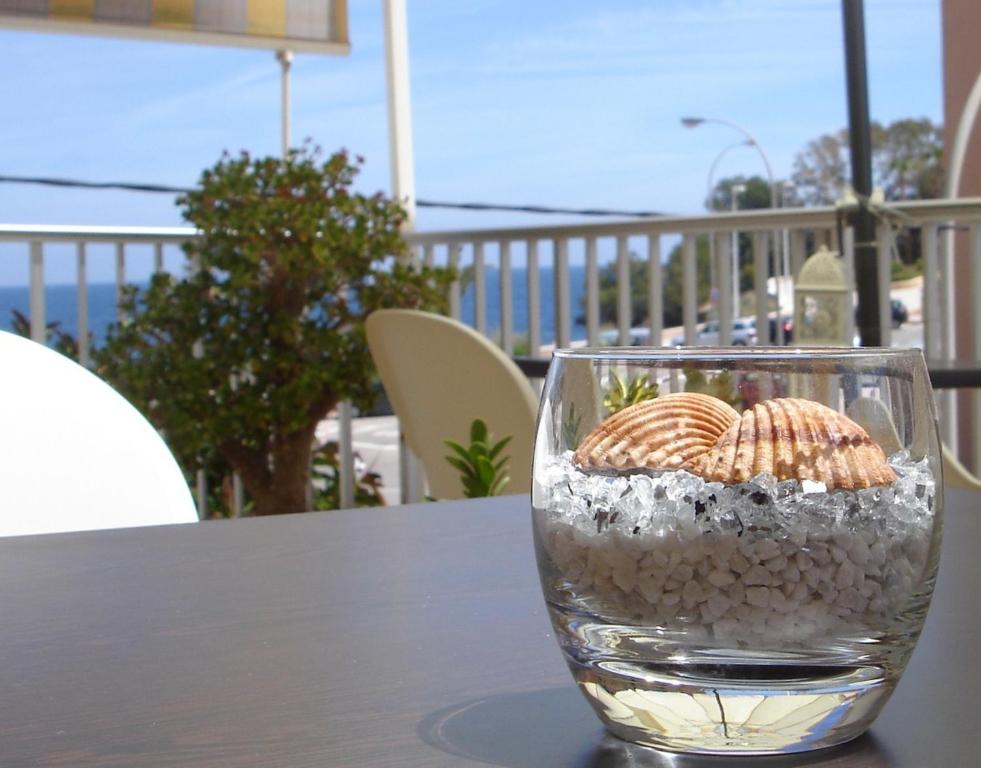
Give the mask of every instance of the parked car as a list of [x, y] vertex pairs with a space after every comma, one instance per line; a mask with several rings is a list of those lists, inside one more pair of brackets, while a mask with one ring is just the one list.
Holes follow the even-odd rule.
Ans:
[[908, 321], [908, 310], [904, 303], [898, 299], [891, 299], [891, 313], [892, 329], [899, 329], [902, 325], [904, 323]]
[[[629, 333], [630, 339], [630, 346], [649, 346], [651, 338], [650, 330], [645, 327], [635, 327], [630, 329]], [[621, 346], [619, 340], [619, 330], [614, 328], [602, 331], [599, 336], [599, 343], [603, 346]]]
[[778, 335], [778, 323], [782, 325], [784, 338], [783, 337], [784, 344], [788, 344], [792, 343], [793, 337], [793, 320], [789, 316], [769, 317], [769, 338], [771, 344], [777, 344], [779, 340]]
[[[893, 329], [899, 329], [904, 323], [908, 322], [909, 316], [908, 310], [905, 304], [900, 299], [890, 299], [890, 306], [891, 325]], [[858, 311], [856, 306], [855, 313], [856, 324], [858, 321]]]
[[[735, 346], [755, 345], [757, 341], [755, 318], [751, 317], [742, 317], [733, 321], [730, 343]], [[698, 327], [696, 333], [695, 344], [701, 346], [716, 346], [720, 344], [720, 329], [718, 321], [709, 321]], [[680, 346], [685, 344], [684, 334], [672, 338], [671, 342], [672, 346]]]

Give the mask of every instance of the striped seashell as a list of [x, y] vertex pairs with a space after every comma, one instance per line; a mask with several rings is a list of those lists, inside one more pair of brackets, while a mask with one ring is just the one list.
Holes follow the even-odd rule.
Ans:
[[728, 483], [742, 483], [761, 473], [773, 474], [778, 480], [792, 479], [821, 481], [830, 489], [859, 489], [891, 483], [897, 479], [881, 448], [864, 429], [846, 416], [817, 402], [795, 398], [783, 398], [764, 401], [743, 412], [711, 450], [691, 460], [686, 467], [707, 480]]
[[710, 450], [738, 417], [738, 413], [725, 402], [717, 398], [697, 393], [672, 393], [632, 405], [608, 417], [583, 439], [574, 455], [574, 462], [583, 469], [615, 470], [680, 468], [692, 459]]

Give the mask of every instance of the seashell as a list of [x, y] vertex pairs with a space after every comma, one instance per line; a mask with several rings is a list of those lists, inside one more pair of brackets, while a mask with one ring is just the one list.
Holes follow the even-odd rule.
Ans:
[[734, 422], [711, 450], [691, 460], [686, 467], [706, 480], [728, 483], [742, 483], [761, 473], [773, 474], [778, 480], [792, 479], [821, 481], [830, 489], [860, 489], [894, 482], [896, 478], [881, 448], [864, 429], [846, 416], [817, 402], [795, 398], [781, 398], [764, 401], [746, 411]]
[[738, 413], [721, 399], [698, 393], [672, 393], [632, 405], [608, 417], [583, 439], [574, 455], [574, 462], [583, 469], [620, 470], [645, 468], [652, 469], [680, 468], [687, 462], [708, 451], [738, 418]]

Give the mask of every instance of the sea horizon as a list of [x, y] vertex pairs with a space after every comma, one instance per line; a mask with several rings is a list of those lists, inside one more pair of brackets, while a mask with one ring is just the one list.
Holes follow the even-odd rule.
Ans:
[[[76, 283], [45, 284], [45, 314], [47, 323], [57, 323], [57, 329], [75, 337], [78, 333], [78, 291]], [[108, 327], [116, 318], [116, 286], [114, 282], [93, 282], [87, 284], [88, 328], [95, 346], [103, 343]], [[0, 330], [14, 331], [14, 310], [29, 318], [30, 310], [30, 288], [26, 285], [0, 286]], [[553, 271], [552, 266], [540, 266], [539, 271], [542, 344], [555, 342]], [[527, 298], [527, 268], [512, 266], [512, 331], [516, 335], [526, 334], [528, 329]], [[486, 301], [486, 332], [490, 338], [500, 331], [501, 324], [500, 287], [500, 270], [495, 266], [488, 266], [485, 272]], [[573, 340], [586, 339], [586, 326], [575, 319], [580, 315], [581, 298], [585, 293], [585, 265], [572, 265], [569, 269], [571, 304], [572, 308], [571, 335]], [[475, 327], [475, 288], [472, 281], [461, 296], [461, 321]], [[145, 286], [145, 280], [131, 284]]]

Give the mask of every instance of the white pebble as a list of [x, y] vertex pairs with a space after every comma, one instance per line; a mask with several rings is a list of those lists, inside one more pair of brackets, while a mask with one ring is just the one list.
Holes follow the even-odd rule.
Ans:
[[843, 561], [840, 565], [835, 576], [835, 587], [840, 590], [847, 588], [852, 586], [855, 580], [855, 567], [848, 561]]
[[729, 570], [716, 569], [709, 573], [707, 578], [710, 583], [717, 587], [724, 587], [734, 583], [735, 579]]
[[746, 591], [746, 602], [750, 605], [764, 608], [769, 606], [769, 601], [770, 593], [768, 588], [760, 586], [758, 587], [749, 587]]
[[765, 567], [772, 572], [778, 572], [783, 570], [787, 566], [788, 560], [782, 553], [765, 561]]
[[750, 567], [750, 563], [748, 559], [739, 552], [736, 552], [731, 555], [729, 563], [732, 570], [740, 574], [745, 573]]
[[857, 565], [862, 566], [870, 559], [870, 550], [863, 538], [857, 537], [848, 549], [848, 554], [851, 561]]
[[672, 578], [678, 581], [685, 582], [689, 581], [694, 576], [694, 571], [691, 566], [685, 563], [682, 563], [676, 567], [672, 574]]
[[755, 544], [755, 551], [761, 560], [768, 560], [780, 554], [780, 547], [778, 543], [770, 539], [762, 539]]
[[761, 565], [757, 564], [752, 566], [743, 576], [743, 581], [747, 587], [755, 585], [764, 586], [771, 584], [771, 575], [769, 571]]

